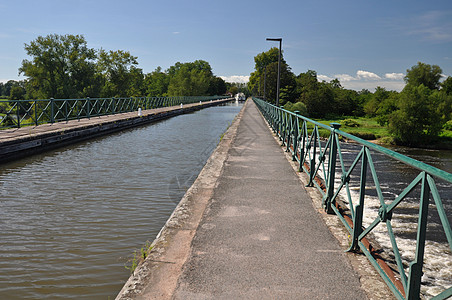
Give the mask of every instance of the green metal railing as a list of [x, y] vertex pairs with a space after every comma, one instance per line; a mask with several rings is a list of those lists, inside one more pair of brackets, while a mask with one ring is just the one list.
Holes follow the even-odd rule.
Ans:
[[[452, 232], [440, 194], [437, 188], [438, 182], [452, 183], [452, 174], [354, 136], [340, 130], [340, 124], [333, 123], [330, 127], [283, 109], [257, 98], [253, 98], [259, 109], [281, 141], [287, 152], [291, 152], [293, 160], [297, 162], [300, 171], [305, 172], [309, 175], [309, 186], [316, 186], [323, 196], [323, 205], [325, 210], [338, 216], [351, 236], [350, 251], [361, 250], [366, 256], [398, 299], [420, 299], [423, 269], [429, 206], [437, 211], [448, 246], [447, 251], [452, 251]], [[393, 213], [399, 204], [406, 200], [407, 195], [413, 196], [414, 190], [419, 190], [420, 186], [419, 204], [417, 212], [416, 245], [415, 257], [410, 261], [403, 261], [392, 226]], [[417, 177], [394, 199], [384, 199], [372, 153], [378, 153], [419, 170]], [[393, 259], [392, 268], [387, 265], [377, 251], [369, 244], [370, 235], [379, 224], [384, 224], [392, 246]], [[345, 166], [339, 137], [354, 141], [361, 149], [350, 166]], [[372, 189], [378, 198], [380, 207], [377, 215], [367, 216], [363, 206], [368, 198], [367, 189]], [[352, 172], [356, 169], [353, 178], [359, 186], [359, 197], [355, 200], [351, 197], [350, 184]], [[452, 296], [451, 286], [431, 299], [445, 299]], [[318, 129], [328, 130], [329, 138], [321, 140]], [[363, 222], [365, 216], [374, 220], [366, 226]], [[409, 265], [406, 272], [404, 263]], [[340, 201], [339, 193], [342, 197], [344, 201]]]
[[[228, 96], [177, 96], [175, 97], [143, 97], [121, 98], [107, 98], [63, 99], [31, 100], [0, 100], [0, 129], [10, 128], [14, 127], [19, 128], [23, 126], [36, 126], [40, 124], [71, 120], [136, 111], [139, 107], [144, 110], [199, 102], [228, 98]], [[1, 114], [2, 110], [5, 113]]]

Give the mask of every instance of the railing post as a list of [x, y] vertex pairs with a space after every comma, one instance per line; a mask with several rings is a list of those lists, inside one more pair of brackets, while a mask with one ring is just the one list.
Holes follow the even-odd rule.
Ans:
[[[367, 171], [368, 159], [367, 154], [364, 146], [363, 151], [361, 165], [360, 186], [359, 199], [359, 203], [355, 209], [355, 216], [353, 222], [353, 230], [351, 246], [349, 247], [348, 251], [354, 251], [359, 249], [358, 242], [358, 238], [362, 231], [362, 227], [364, 204], [365, 195], [367, 176]], [[345, 173], [342, 179], [344, 183], [349, 181], [350, 178], [345, 177]]]
[[37, 107], [38, 101], [36, 100], [34, 100], [35, 117], [35, 124], [37, 127], [39, 123], [38, 122], [38, 116]]
[[303, 170], [303, 163], [305, 154], [306, 136], [306, 122], [307, 121], [303, 120], [303, 124], [301, 130], [302, 131], [301, 134], [300, 143], [301, 141], [300, 152], [299, 167], [299, 171], [302, 172]]
[[330, 214], [334, 213], [332, 209], [332, 199], [334, 192], [335, 173], [337, 153], [336, 130], [340, 128], [341, 124], [337, 123], [331, 123], [330, 126], [332, 127], [331, 140], [329, 155], [328, 176], [326, 190], [327, 188], [326, 194], [324, 198], [324, 207], [326, 212]]
[[407, 290], [407, 294], [406, 299], [411, 300], [419, 299], [421, 282], [421, 278], [423, 274], [422, 270], [423, 266], [425, 245], [427, 226], [427, 222], [429, 202], [430, 187], [427, 181], [427, 177], [428, 175], [424, 172], [422, 180], [421, 193], [419, 212], [418, 225], [416, 244], [415, 260], [410, 264], [409, 269], [408, 285]]
[[285, 125], [284, 120], [284, 115], [282, 110], [278, 108], [279, 116], [280, 120], [279, 125], [280, 123], [279, 130], [279, 137], [280, 141], [282, 141], [284, 145], [283, 138], [283, 130]]
[[90, 98], [88, 97], [86, 98], [87, 104], [87, 118], [90, 119]]
[[[316, 127], [314, 127], [313, 134], [311, 140], [311, 142], [312, 140], [314, 145], [312, 158], [310, 164], [310, 177], [309, 182], [307, 186], [308, 186], [312, 187], [315, 174], [315, 165], [316, 151], [317, 145], [316, 141], [317, 137], [317, 132]], [[307, 150], [308, 151], [310, 150], [310, 146], [311, 146], [309, 143]]]
[[16, 111], [17, 123], [17, 127], [20, 128], [20, 109], [19, 100], [16, 100]]
[[68, 118], [69, 118], [68, 114], [68, 110], [67, 106], [68, 104], [68, 100], [64, 100], [65, 114], [66, 117], [65, 118], [66, 122], [68, 122]]
[[296, 158], [298, 150], [298, 146], [299, 132], [300, 128], [299, 127], [298, 116], [300, 112], [299, 111], [295, 111], [293, 112], [297, 115], [294, 118], [292, 128], [293, 135], [292, 133], [293, 139], [293, 151], [292, 160], [296, 162]]
[[50, 99], [51, 105], [51, 113], [50, 120], [51, 122], [49, 123], [54, 123], [54, 98], [52, 98]]

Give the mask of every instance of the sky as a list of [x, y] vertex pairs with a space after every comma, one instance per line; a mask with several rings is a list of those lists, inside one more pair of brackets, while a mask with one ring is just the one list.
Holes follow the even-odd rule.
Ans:
[[23, 59], [28, 59], [23, 46], [41, 36], [52, 34], [82, 34], [91, 48], [110, 50], [126, 50], [138, 58], [139, 66], [146, 74], [161, 66], [164, 70], [178, 62], [188, 62], [200, 59], [209, 62], [215, 75], [229, 81], [245, 81], [254, 70], [254, 56], [279, 44], [266, 41], [267, 37], [282, 37], [284, 58], [296, 75], [307, 70], [316, 70], [319, 80], [329, 81], [337, 77], [345, 88], [360, 90], [364, 88], [374, 91], [377, 86], [400, 91], [404, 85], [403, 77], [408, 69], [420, 62], [439, 65], [445, 76], [452, 76], [452, 0], [381, 0], [377, 1], [363, 0], [358, 1], [336, 0], [261, 0], [257, 1], [237, 0], [222, 1], [216, 0], [131, 0], [125, 1], [105, 0], [0, 0], [0, 81], [25, 79], [17, 73]]

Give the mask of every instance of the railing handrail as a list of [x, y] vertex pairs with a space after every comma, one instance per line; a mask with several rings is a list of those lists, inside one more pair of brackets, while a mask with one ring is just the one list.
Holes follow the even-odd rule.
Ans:
[[268, 106], [269, 105], [295, 117], [302, 119], [324, 129], [331, 131], [335, 130], [336, 133], [346, 138], [371, 149], [378, 152], [411, 166], [417, 169], [425, 172], [431, 175], [452, 183], [452, 174], [407, 156], [386, 148], [382, 146], [372, 143], [348, 133], [344, 132], [339, 129], [335, 129], [330, 126], [326, 125], [290, 111], [283, 109], [285, 108], [278, 107], [273, 104], [266, 102]]
[[[340, 124], [332, 123], [330, 127], [295, 113], [276, 106], [258, 98], [253, 98], [259, 109], [287, 151], [292, 153], [293, 160], [299, 162], [299, 170], [308, 173], [309, 177], [308, 186], [316, 186], [323, 196], [322, 203], [327, 212], [337, 215], [350, 235], [351, 241], [349, 251], [361, 250], [366, 256], [393, 293], [399, 299], [419, 299], [424, 256], [428, 218], [429, 202], [433, 202], [439, 217], [440, 227], [444, 232], [450, 252], [452, 252], [452, 231], [435, 179], [441, 179], [452, 184], [452, 174], [429, 165], [399, 153], [356, 137], [340, 130]], [[418, 219], [416, 230], [416, 247], [415, 258], [410, 261], [402, 258], [392, 226], [393, 212], [402, 201], [408, 201], [407, 197], [418, 185], [420, 187]], [[390, 198], [384, 196], [370, 150], [380, 153], [389, 158], [394, 159], [420, 171], [416, 178], [404, 188], [402, 192]], [[378, 252], [370, 246], [367, 236], [380, 224], [386, 225], [386, 231], [390, 239], [391, 244], [388, 249], [392, 250], [394, 263], [397, 271], [393, 271], [384, 261]], [[344, 163], [339, 136], [344, 137], [355, 142], [361, 149], [350, 166]], [[378, 212], [369, 213], [364, 210], [364, 205], [369, 196], [365, 191], [369, 181], [376, 192], [376, 199], [380, 204]], [[359, 186], [359, 199], [352, 197], [350, 190], [351, 175], [361, 163], [360, 175], [352, 177]], [[452, 286], [434, 297], [434, 299], [445, 299], [452, 296]], [[318, 128], [324, 128], [330, 132], [329, 138], [325, 141], [321, 142]], [[364, 215], [372, 220], [370, 224], [363, 224]], [[405, 270], [404, 260], [409, 262], [408, 277]], [[345, 197], [346, 202], [340, 203], [339, 197]], [[315, 126], [308, 129], [308, 122]], [[335, 164], [339, 161], [339, 167]], [[366, 175], [370, 170], [370, 176]]]
[[52, 99], [14, 100], [0, 99], [0, 109], [3, 103], [11, 106], [6, 109], [6, 118], [0, 118], [0, 129], [11, 128], [32, 125], [36, 125], [47, 123], [53, 123], [57, 121], [66, 121], [75, 119], [88, 118], [95, 116], [115, 114], [120, 113], [131, 112], [135, 110], [139, 107], [143, 109], [151, 109], [182, 104], [187, 104], [196, 102], [230, 98], [229, 96], [172, 96], [168, 97], [126, 97], [96, 98], [62, 99]]

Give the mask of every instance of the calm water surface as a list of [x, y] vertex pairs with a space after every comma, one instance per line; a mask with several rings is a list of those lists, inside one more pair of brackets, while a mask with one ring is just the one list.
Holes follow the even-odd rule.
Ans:
[[219, 141], [220, 137], [240, 110], [242, 106], [231, 104], [206, 109], [193, 113], [179, 116], [146, 126], [63, 148], [0, 166], [0, 299], [69, 299], [103, 299], [114, 298], [128, 278], [129, 272], [124, 266], [134, 250], [141, 247], [147, 240], [153, 240], [185, 192], [192, 183]]

